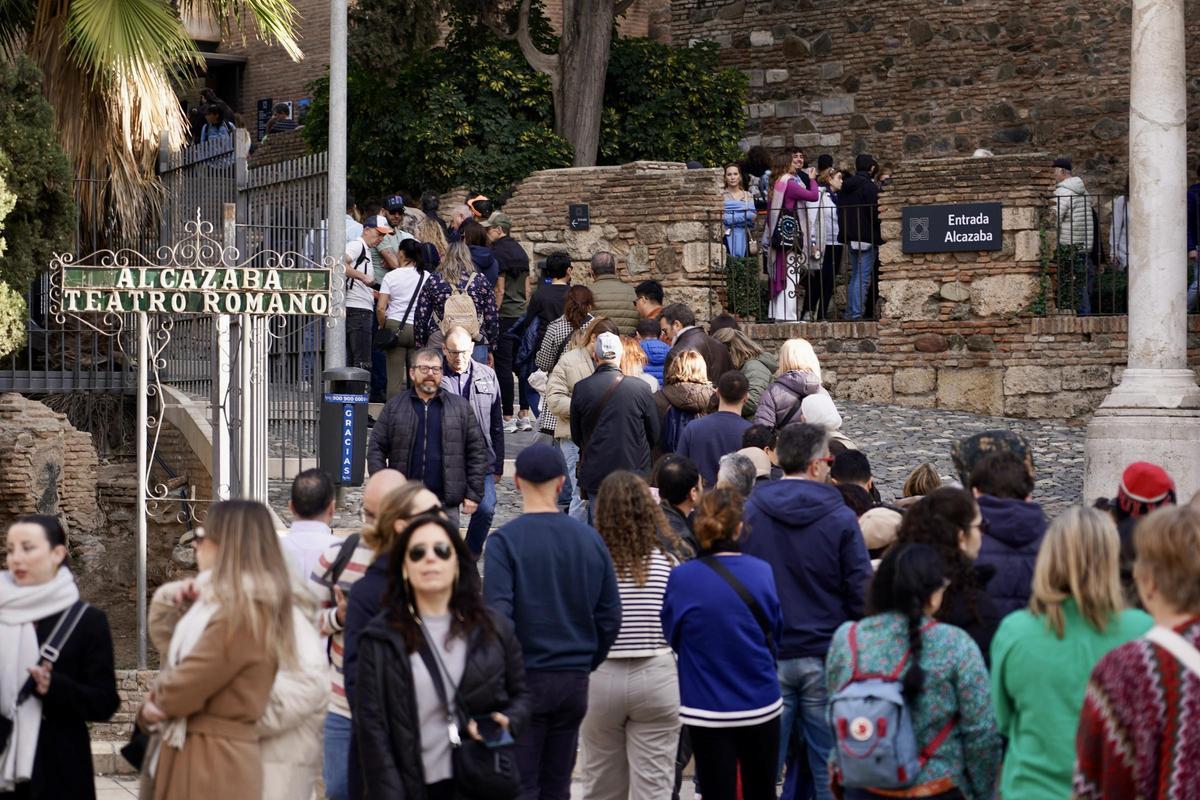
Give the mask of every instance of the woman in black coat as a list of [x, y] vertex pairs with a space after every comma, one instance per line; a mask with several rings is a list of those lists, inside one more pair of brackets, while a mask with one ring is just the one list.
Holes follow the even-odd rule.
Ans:
[[[0, 572], [0, 697], [6, 716], [25, 679], [33, 678], [33, 693], [18, 707], [7, 747], [0, 754], [0, 798], [27, 800], [94, 800], [94, 775], [87, 722], [109, 720], [119, 707], [115, 677], [112, 639], [106, 617], [100, 610], [80, 603], [75, 580], [65, 565], [67, 557], [66, 536], [57, 518], [29, 514], [10, 526], [6, 536], [7, 571]], [[61, 618], [78, 615], [78, 621], [53, 664], [40, 659], [40, 651]]]
[[[435, 514], [415, 518], [398, 537], [389, 560], [389, 594], [382, 613], [373, 620], [359, 639], [356, 689], [353, 701], [353, 724], [368, 797], [411, 800], [474, 800], [456, 782], [451, 760], [456, 739], [512, 743], [530, 715], [521, 648], [510, 622], [483, 606], [478, 571], [457, 529]], [[452, 705], [456, 690], [465, 712], [455, 714], [455, 724], [450, 726], [434, 682], [434, 674], [427, 664], [431, 664]]]

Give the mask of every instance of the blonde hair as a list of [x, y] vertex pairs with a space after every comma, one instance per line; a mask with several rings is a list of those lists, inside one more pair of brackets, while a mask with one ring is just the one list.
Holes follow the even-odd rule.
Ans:
[[1125, 607], [1119, 574], [1120, 542], [1117, 530], [1111, 516], [1093, 508], [1072, 505], [1051, 523], [1040, 546], [1035, 565], [1029, 609], [1036, 615], [1045, 617], [1047, 625], [1059, 639], [1063, 638], [1065, 629], [1064, 604], [1069, 597], [1074, 599], [1082, 616], [1097, 630], [1103, 632], [1114, 614]]
[[931, 464], [924, 463], [919, 465], [910, 472], [903, 485], [902, 496], [906, 498], [923, 496], [935, 490], [941, 486], [941, 479], [937, 471]]
[[[448, 245], [443, 228], [434, 218], [426, 217], [416, 224], [414, 235], [419, 242], [432, 244], [440, 257], [444, 257], [448, 249]], [[427, 265], [432, 269], [433, 265]]]
[[377, 556], [390, 551], [397, 535], [397, 522], [401, 529], [412, 518], [429, 510], [424, 508], [417, 508], [416, 499], [426, 488], [422, 481], [409, 480], [387, 494], [383, 499], [374, 525], [366, 528], [362, 534], [362, 543], [373, 550]]
[[627, 376], [636, 376], [642, 374], [645, 366], [649, 361], [641, 346], [635, 338], [630, 336], [622, 336], [623, 353], [620, 365], [621, 372]]
[[1156, 510], [1139, 521], [1134, 532], [1135, 549], [1137, 554], [1134, 566], [1134, 576], [1149, 574], [1154, 580], [1157, 589], [1172, 606], [1181, 613], [1200, 614], [1200, 513], [1188, 506], [1168, 506]]
[[786, 341], [781, 347], [779, 353], [779, 364], [776, 375], [780, 376], [790, 371], [807, 371], [813, 373], [817, 380], [821, 382], [821, 370], [819, 361], [811, 344], [803, 338], [794, 338]]
[[707, 367], [702, 355], [694, 350], [683, 350], [677, 354], [671, 363], [664, 376], [663, 384], [686, 383], [708, 384]]
[[461, 240], [450, 245], [442, 260], [438, 271], [451, 288], [452, 290], [458, 288], [465, 278], [469, 279], [475, 269], [468, 246]]
[[218, 548], [211, 574], [212, 593], [229, 621], [229, 634], [246, 633], [275, 657], [281, 667], [294, 665], [296, 661], [292, 614], [293, 600], [291, 577], [270, 513], [264, 504], [246, 500], [232, 500], [214, 503], [205, 522], [205, 537]]
[[712, 334], [713, 338], [727, 345], [733, 367], [740, 370], [746, 362], [755, 358], [763, 353], [763, 349], [752, 339], [742, 332], [733, 328], [721, 328]]

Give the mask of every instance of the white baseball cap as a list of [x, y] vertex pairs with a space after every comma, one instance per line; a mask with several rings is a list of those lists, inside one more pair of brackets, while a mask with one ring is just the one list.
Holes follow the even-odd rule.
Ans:
[[610, 332], [604, 332], [597, 337], [595, 347], [595, 352], [598, 359], [604, 361], [610, 361], [618, 359], [623, 355], [623, 347], [619, 336]]

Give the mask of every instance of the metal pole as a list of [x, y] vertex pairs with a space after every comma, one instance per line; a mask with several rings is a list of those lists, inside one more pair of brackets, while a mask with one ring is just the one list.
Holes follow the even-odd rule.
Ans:
[[[330, 0], [330, 91], [329, 112], [326, 252], [339, 263], [344, 259], [347, 158], [346, 154], [347, 116], [347, 11], [346, 0]], [[336, 294], [331, 312], [334, 316], [333, 323], [326, 333], [325, 368], [338, 367], [346, 365], [344, 310], [344, 295]]]
[[[231, 438], [229, 425], [228, 404], [230, 398], [231, 378], [231, 324], [229, 315], [223, 314], [213, 318], [213, 357], [211, 369], [210, 415], [213, 437], [212, 472], [214, 499], [227, 501], [233, 494]], [[223, 242], [226, 248], [236, 247], [236, 204], [226, 202], [224, 209]], [[235, 265], [225, 258], [224, 266], [228, 268]]]
[[147, 643], [148, 639], [147, 614], [147, 544], [148, 534], [147, 501], [149, 485], [149, 471], [147, 446], [148, 420], [148, 363], [150, 348], [149, 322], [147, 312], [138, 312], [138, 346], [137, 367], [138, 373], [136, 454], [138, 474], [138, 491], [136, 507], [137, 527], [137, 651], [138, 669], [147, 669]]

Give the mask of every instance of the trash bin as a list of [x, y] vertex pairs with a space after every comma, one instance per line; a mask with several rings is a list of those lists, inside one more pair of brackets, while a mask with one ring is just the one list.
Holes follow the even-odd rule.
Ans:
[[368, 432], [368, 406], [371, 375], [367, 370], [351, 367], [326, 369], [322, 374], [324, 386], [319, 423], [319, 464], [321, 469], [328, 474], [336, 486], [358, 486], [363, 483], [365, 474], [365, 455]]

